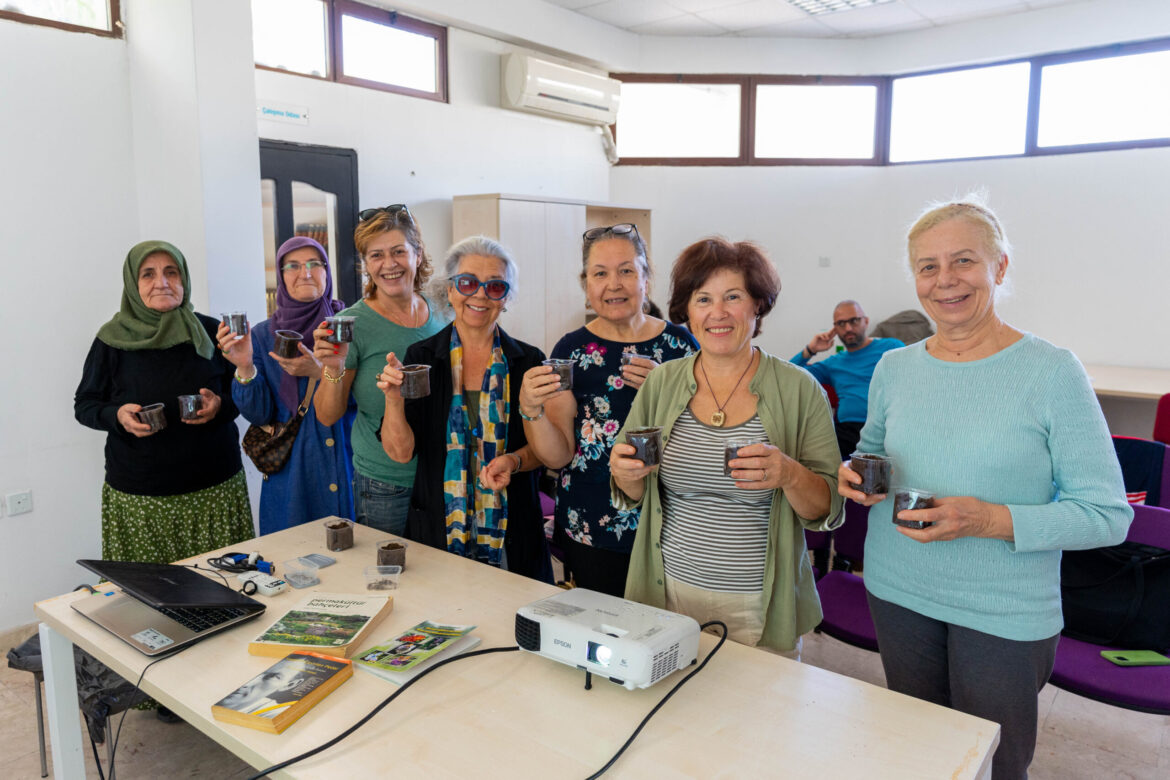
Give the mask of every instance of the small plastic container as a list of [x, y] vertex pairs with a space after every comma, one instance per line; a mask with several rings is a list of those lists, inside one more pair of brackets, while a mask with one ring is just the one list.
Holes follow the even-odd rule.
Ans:
[[402, 567], [397, 565], [371, 565], [364, 568], [367, 590], [397, 590]]
[[302, 557], [288, 560], [281, 564], [280, 576], [293, 588], [302, 588], [309, 587], [319, 584], [320, 580], [318, 575], [319, 567]]

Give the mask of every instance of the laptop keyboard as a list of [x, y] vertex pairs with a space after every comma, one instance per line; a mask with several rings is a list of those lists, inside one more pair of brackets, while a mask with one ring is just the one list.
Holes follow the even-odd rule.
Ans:
[[183, 608], [157, 607], [157, 611], [197, 633], [211, 629], [242, 616], [249, 614], [246, 609], [230, 607], [214, 608]]

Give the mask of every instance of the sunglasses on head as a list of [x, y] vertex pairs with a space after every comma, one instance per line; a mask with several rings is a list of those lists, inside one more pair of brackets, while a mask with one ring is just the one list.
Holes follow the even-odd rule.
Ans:
[[486, 281], [482, 281], [473, 274], [465, 273], [453, 276], [449, 279], [457, 292], [468, 297], [475, 295], [482, 286], [487, 297], [491, 300], [501, 300], [506, 297], [510, 289], [509, 283], [501, 279], [490, 279]]
[[362, 210], [358, 214], [359, 222], [363, 222], [376, 216], [381, 213], [385, 213], [390, 216], [397, 222], [400, 215], [404, 215], [406, 222], [413, 222], [413, 218], [406, 204], [394, 204], [387, 206]]
[[639, 235], [638, 230], [636, 225], [632, 223], [620, 223], [612, 226], [590, 228], [583, 233], [583, 240], [590, 241], [598, 239], [608, 234], [616, 236], [626, 236], [632, 234], [636, 237]]

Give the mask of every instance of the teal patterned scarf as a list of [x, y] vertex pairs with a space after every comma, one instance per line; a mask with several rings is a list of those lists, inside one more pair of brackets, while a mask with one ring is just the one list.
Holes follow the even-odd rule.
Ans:
[[[506, 493], [487, 490], [474, 476], [498, 455], [507, 452], [507, 429], [509, 417], [509, 383], [508, 366], [501, 347], [498, 327], [495, 332], [490, 364], [485, 371], [479, 399], [478, 429], [470, 430], [470, 421], [463, 392], [462, 367], [463, 350], [457, 328], [452, 327], [450, 353], [453, 393], [447, 424], [447, 451], [443, 477], [448, 552], [463, 556], [468, 555], [471, 535], [475, 531], [476, 558], [497, 567], [501, 564], [507, 521]], [[478, 440], [478, 448], [468, 447], [471, 436]]]

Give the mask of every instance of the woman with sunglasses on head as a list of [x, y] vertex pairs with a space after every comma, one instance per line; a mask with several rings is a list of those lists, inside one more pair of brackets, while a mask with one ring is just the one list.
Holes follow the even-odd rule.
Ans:
[[399, 463], [388, 458], [377, 438], [385, 400], [376, 383], [389, 351], [402, 354], [410, 344], [439, 332], [444, 322], [421, 293], [433, 270], [416, 221], [403, 203], [361, 211], [353, 239], [368, 278], [363, 299], [340, 314], [355, 317], [352, 343], [335, 344], [327, 340], [332, 332], [322, 320], [313, 334], [315, 355], [322, 365], [322, 379], [315, 396], [316, 417], [322, 425], [332, 426], [345, 415], [351, 394], [357, 408], [352, 430], [354, 510], [357, 522], [397, 535], [404, 535], [415, 466], [413, 459]]
[[[802, 530], [827, 531], [839, 525], [843, 500], [834, 489], [839, 455], [830, 410], [821, 386], [806, 372], [753, 346], [763, 318], [773, 309], [781, 284], [772, 263], [753, 244], [710, 238], [685, 248], [674, 266], [668, 311], [673, 322], [687, 322], [701, 348], [697, 355], [673, 361], [653, 371], [637, 395], [610, 457], [613, 499], [622, 508], [640, 507], [642, 520], [632, 551], [625, 597], [694, 617], [698, 621], [723, 620], [731, 640], [799, 658], [801, 635], [817, 626], [822, 616]], [[626, 438], [628, 431], [659, 426], [662, 443], [660, 465], [646, 465]]]
[[639, 520], [639, 509], [614, 506], [609, 496], [609, 454], [637, 392], [652, 369], [664, 362], [686, 356], [698, 349], [693, 336], [684, 328], [648, 314], [650, 273], [645, 243], [632, 223], [592, 228], [583, 233], [581, 282], [590, 308], [598, 315], [585, 326], [565, 335], [553, 348], [551, 357], [572, 360], [574, 373], [572, 391], [559, 392], [559, 379], [551, 367], [539, 366], [526, 372], [520, 396], [520, 411], [529, 440], [542, 460], [561, 471], [557, 484], [555, 541], [565, 554], [567, 567], [577, 585], [616, 596], [624, 595], [630, 554]]
[[[311, 238], [299, 235], [284, 242], [277, 250], [277, 306], [273, 316], [250, 329], [250, 337], [238, 337], [222, 322], [217, 333], [220, 350], [236, 368], [231, 395], [245, 418], [257, 425], [273, 425], [289, 421], [305, 401], [311, 383], [314, 388], [310, 408], [320, 387], [322, 366], [313, 353], [314, 331], [320, 321], [344, 308], [342, 301], [332, 299], [332, 280], [325, 248]], [[294, 439], [288, 460], [281, 470], [265, 476], [261, 489], [259, 531], [264, 535], [327, 516], [353, 517], [353, 504], [350, 432], [354, 416], [353, 406], [331, 427], [320, 424], [313, 413], [307, 413]], [[284, 358], [273, 352], [276, 331], [294, 331], [303, 335], [297, 358]]]
[[[455, 321], [435, 335], [407, 348], [402, 361], [395, 352], [386, 357], [378, 384], [384, 393], [384, 416], [381, 427], [382, 443], [390, 459], [403, 464], [417, 455], [418, 465], [411, 501], [408, 538], [543, 581], [553, 581], [537, 490], [538, 471], [542, 466], [526, 440], [519, 399], [523, 374], [544, 360], [541, 350], [510, 337], [496, 323], [516, 285], [516, 265], [507, 249], [489, 238], [478, 236], [462, 240], [448, 251], [443, 279], [432, 298], [439, 301], [443, 286]], [[429, 365], [430, 394], [420, 398], [402, 398], [403, 363]]]

